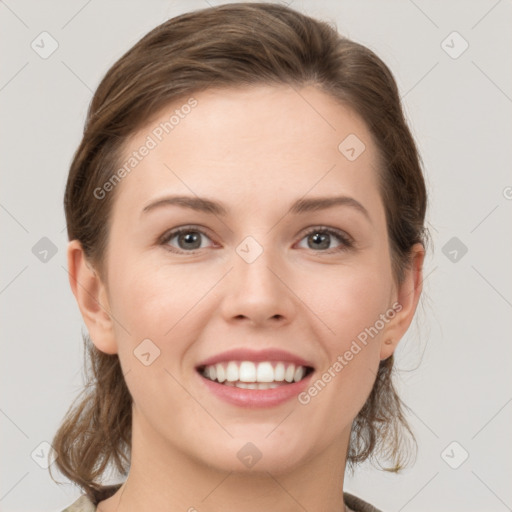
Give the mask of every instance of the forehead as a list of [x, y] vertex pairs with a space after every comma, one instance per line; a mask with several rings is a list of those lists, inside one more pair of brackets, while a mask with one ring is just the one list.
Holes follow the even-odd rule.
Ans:
[[128, 140], [122, 164], [137, 157], [135, 164], [120, 183], [115, 208], [142, 209], [148, 201], [168, 192], [221, 198], [226, 203], [256, 210], [274, 208], [278, 202], [290, 202], [304, 195], [349, 194], [371, 202], [378, 198], [377, 173], [378, 155], [368, 128], [359, 116], [327, 94], [313, 87], [300, 89], [284, 86], [258, 86], [230, 89], [211, 89], [184, 97], [164, 109]]

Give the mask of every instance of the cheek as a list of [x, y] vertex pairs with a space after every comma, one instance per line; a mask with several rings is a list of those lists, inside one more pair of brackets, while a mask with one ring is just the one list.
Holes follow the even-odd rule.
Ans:
[[129, 263], [127, 258], [124, 269], [119, 267], [112, 279], [112, 311], [115, 318], [115, 335], [118, 342], [119, 357], [125, 368], [134, 368], [138, 373], [141, 368], [140, 361], [135, 358], [148, 352], [145, 358], [150, 360], [154, 358], [151, 368], [159, 368], [161, 372], [169, 371], [174, 374], [182, 371], [180, 367], [192, 341], [199, 338], [205, 322], [208, 318], [204, 309], [208, 304], [208, 292], [218, 280], [217, 272], [199, 274], [189, 269], [180, 269], [162, 265]]
[[356, 265], [340, 267], [327, 274], [317, 274], [315, 279], [308, 283], [307, 299], [305, 301], [326, 326], [325, 333], [322, 338], [327, 341], [331, 351], [335, 350], [343, 350], [349, 342], [375, 323], [388, 308], [391, 285], [389, 270], [382, 264], [374, 265]]
[[[310, 296], [311, 303], [316, 303], [318, 314], [330, 329], [322, 331], [323, 347], [327, 355], [327, 360], [301, 399], [301, 403], [319, 415], [319, 421], [331, 422], [335, 425], [344, 425], [349, 418], [353, 419], [361, 409], [372, 389], [380, 360], [380, 340], [382, 336], [382, 329], [385, 324], [381, 319], [389, 309], [389, 300], [392, 283], [390, 271], [384, 258], [375, 257], [370, 261], [348, 267], [339, 268], [324, 282], [326, 291], [322, 294], [316, 287], [317, 292]], [[328, 410], [328, 418], [323, 414]]]
[[194, 333], [189, 327], [194, 323], [190, 321], [196, 313], [194, 307], [201, 295], [199, 290], [185, 286], [186, 277], [178, 272], [165, 272], [150, 265], [137, 265], [136, 261], [131, 262], [127, 258], [123, 269], [120, 265], [112, 276], [111, 292], [113, 300], [112, 311], [115, 318], [115, 334], [118, 344], [118, 353], [128, 389], [137, 407], [148, 417], [157, 414], [165, 416], [162, 412], [162, 407], [168, 407], [175, 415], [191, 407], [190, 397], [179, 384], [181, 380], [179, 365]]
[[186, 277], [188, 273], [173, 269], [169, 269], [161, 264], [159, 269], [157, 265], [130, 263], [126, 261], [124, 268], [119, 267], [113, 277], [111, 286], [113, 299], [112, 310], [114, 314], [123, 319], [132, 337], [141, 336], [160, 340], [173, 332], [174, 328], [199, 299], [201, 291]]

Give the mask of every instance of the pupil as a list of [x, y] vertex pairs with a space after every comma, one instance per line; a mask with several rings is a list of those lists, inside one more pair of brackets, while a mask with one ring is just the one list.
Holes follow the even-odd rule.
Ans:
[[[326, 234], [315, 233], [309, 237], [314, 241], [314, 246], [324, 248], [328, 248], [329, 244], [328, 239], [328, 235]], [[186, 244], [194, 243], [195, 241], [196, 245], [192, 248], [198, 248], [197, 243], [199, 239], [198, 234], [193, 234], [189, 232], [180, 236], [180, 240], [186, 242]], [[199, 243], [200, 246], [200, 240]]]
[[[324, 234], [315, 233], [312, 237], [315, 243], [315, 246], [318, 247], [324, 242], [321, 248], [328, 248], [329, 245], [328, 240], [328, 235]], [[316, 243], [320, 241], [320, 244]]]
[[[181, 235], [180, 239], [188, 243], [192, 242], [196, 242], [200, 239], [199, 238], [198, 234], [195, 234], [187, 233], [183, 235]], [[191, 248], [198, 248], [199, 246], [195, 246]], [[200, 241], [199, 240], [199, 244], [200, 246]]]

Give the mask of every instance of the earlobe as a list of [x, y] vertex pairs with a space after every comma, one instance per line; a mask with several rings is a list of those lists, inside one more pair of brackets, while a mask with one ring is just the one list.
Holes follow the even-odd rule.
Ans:
[[70, 286], [75, 297], [92, 341], [97, 348], [104, 353], [111, 354], [117, 353], [117, 346], [105, 285], [101, 280], [98, 274], [87, 260], [80, 242], [76, 239], [68, 243], [67, 254], [69, 280]]
[[381, 347], [380, 360], [384, 360], [391, 356], [394, 352], [398, 344], [398, 340], [394, 340], [391, 338], [386, 338], [382, 344], [381, 343]]
[[412, 256], [411, 266], [406, 270], [406, 274], [404, 279], [397, 291], [396, 301], [393, 305], [393, 309], [397, 312], [387, 325], [382, 337], [380, 359], [383, 360], [391, 356], [394, 352], [400, 340], [409, 328], [415, 313], [423, 287], [423, 265], [425, 254], [424, 245], [419, 243], [414, 245], [411, 250]]

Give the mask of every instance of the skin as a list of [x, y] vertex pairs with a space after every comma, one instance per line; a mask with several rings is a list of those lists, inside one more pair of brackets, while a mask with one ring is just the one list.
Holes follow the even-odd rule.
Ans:
[[[184, 511], [193, 507], [202, 511], [297, 511], [297, 502], [309, 512], [344, 511], [342, 489], [351, 424], [372, 389], [379, 362], [392, 354], [411, 323], [421, 293], [424, 250], [420, 244], [413, 247], [413, 264], [400, 288], [393, 280], [384, 208], [377, 188], [377, 149], [363, 120], [320, 90], [310, 86], [298, 92], [286, 86], [261, 86], [228, 90], [209, 90], [194, 94], [198, 104], [117, 187], [103, 281], [85, 257], [78, 241], [68, 243], [70, 284], [94, 344], [102, 352], [118, 354], [134, 404], [131, 470], [127, 482], [115, 495], [99, 504], [98, 511]], [[206, 390], [194, 368], [201, 360], [234, 347], [281, 348], [312, 361], [318, 375], [332, 365], [364, 328], [373, 325], [397, 300], [403, 307], [313, 400], [303, 406], [295, 398], [275, 407], [247, 410], [223, 402]], [[146, 204], [170, 194], [198, 195], [223, 202], [228, 210], [226, 218], [174, 206], [158, 208], [141, 216]], [[287, 213], [293, 200], [331, 195], [351, 196], [366, 208], [370, 220], [351, 206], [337, 206], [322, 211], [293, 215]], [[317, 248], [306, 235], [307, 227], [333, 226], [353, 238], [354, 248], [333, 252], [344, 244], [333, 235], [327, 249]], [[194, 254], [176, 237], [161, 245], [157, 239], [174, 227], [192, 225], [203, 230], [201, 248]], [[126, 155], [140, 147], [155, 126], [186, 101], [172, 105], [129, 139]], [[357, 159], [351, 162], [337, 149], [341, 141], [353, 132], [367, 147]], [[147, 337], [160, 349], [160, 357], [147, 367], [132, 352]], [[253, 263], [247, 263], [235, 250], [250, 234], [264, 251]], [[236, 453], [249, 441], [258, 447], [262, 458], [251, 468], [244, 467]]]

